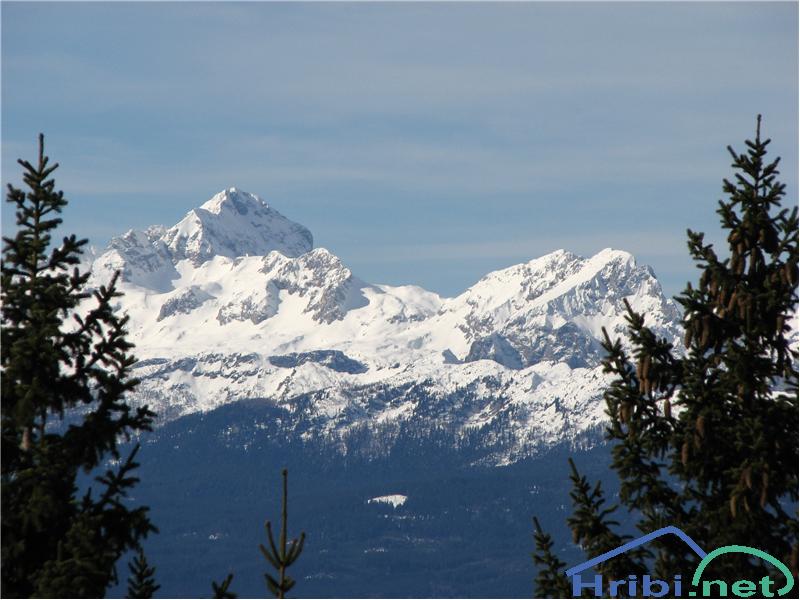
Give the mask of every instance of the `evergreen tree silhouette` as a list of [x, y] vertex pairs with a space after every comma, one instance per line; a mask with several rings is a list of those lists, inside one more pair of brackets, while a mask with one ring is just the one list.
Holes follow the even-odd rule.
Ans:
[[532, 555], [535, 564], [541, 567], [538, 571], [533, 594], [540, 590], [547, 590], [561, 597], [569, 597], [571, 593], [571, 588], [564, 571], [567, 565], [559, 559], [552, 549], [554, 542], [551, 536], [542, 529], [538, 519], [534, 517], [534, 538], [536, 550]]
[[212, 590], [213, 594], [212, 598], [217, 599], [228, 599], [237, 598], [236, 594], [229, 590], [229, 587], [232, 582], [234, 575], [230, 572], [221, 583], [212, 582]]
[[143, 599], [152, 598], [154, 593], [162, 586], [156, 584], [155, 575], [155, 568], [149, 565], [142, 549], [139, 549], [139, 551], [132, 561], [128, 565], [131, 574], [128, 580], [127, 598], [136, 599]]
[[[689, 284], [677, 300], [684, 308], [685, 354], [654, 334], [646, 325], [646, 317], [628, 308], [630, 352], [605, 332], [605, 371], [616, 376], [605, 395], [610, 423], [606, 436], [613, 444], [611, 467], [620, 478], [619, 504], [637, 516], [637, 528], [644, 534], [672, 524], [680, 528], [708, 551], [729, 544], [743, 544], [761, 549], [781, 560], [797, 574], [797, 518], [788, 512], [790, 503], [798, 499], [798, 351], [790, 346], [788, 321], [795, 313], [797, 305], [798, 259], [798, 212], [781, 207], [786, 187], [777, 180], [779, 160], [765, 161], [769, 139], [762, 139], [760, 115], [754, 140], [748, 140], [743, 155], [728, 147], [736, 173], [734, 181], [724, 180], [723, 191], [729, 197], [716, 210], [727, 235], [728, 256], [721, 257], [699, 232], [688, 231], [688, 249], [700, 272], [697, 288]], [[626, 541], [615, 532], [617, 524], [607, 519], [616, 507], [604, 508], [603, 491], [589, 492], [573, 466], [573, 515], [568, 521], [577, 542], [591, 558]], [[668, 581], [677, 573], [687, 582], [699, 558], [676, 536], [663, 536], [635, 555], [628, 554], [622, 569], [612, 561], [597, 568], [611, 575], [648, 574]], [[731, 582], [743, 579], [758, 581], [771, 568], [744, 554], [731, 554], [710, 564], [708, 575]], [[558, 597], [564, 593], [550, 546], [540, 543], [537, 549], [537, 563], [545, 566], [537, 580], [537, 595]]]
[[[16, 206], [17, 234], [12, 238], [3, 238], [2, 282], [2, 594], [7, 597], [102, 597], [115, 578], [115, 563], [125, 551], [137, 548], [140, 540], [155, 529], [148, 519], [146, 507], [128, 507], [126, 495], [137, 480], [134, 474], [136, 449], [126, 459], [119, 455], [118, 440], [150, 428], [154, 414], [146, 408], [132, 409], [124, 398], [138, 382], [129, 375], [134, 360], [125, 331], [127, 320], [115, 312], [116, 276], [107, 285], [90, 292], [87, 288], [88, 274], [79, 270], [80, 253], [86, 242], [70, 235], [54, 248], [50, 239], [62, 220], [58, 216], [67, 204], [62, 192], [56, 190], [52, 175], [58, 166], [44, 155], [44, 138], [40, 134], [38, 162], [21, 161], [27, 192], [9, 185], [7, 200]], [[80, 494], [75, 480], [80, 470], [91, 473], [110, 458], [112, 466], [85, 492]]]
[[[296, 582], [287, 574], [286, 569], [294, 563], [300, 555], [303, 549], [305, 538], [305, 532], [301, 533], [299, 539], [288, 540], [287, 528], [288, 522], [288, 471], [283, 469], [282, 474], [283, 490], [282, 497], [281, 528], [278, 542], [275, 541], [271, 521], [266, 521], [265, 526], [269, 548], [260, 543], [259, 548], [264, 557], [277, 572], [277, 578], [268, 573], [263, 574], [270, 593], [277, 598], [285, 598], [287, 593], [293, 588]], [[212, 582], [213, 598], [236, 598], [235, 594], [228, 589], [234, 576], [231, 572], [221, 583]]]
[[266, 560], [278, 571], [277, 579], [268, 573], [265, 576], [268, 588], [276, 598], [285, 598], [285, 594], [289, 592], [295, 585], [295, 581], [286, 573], [286, 569], [296, 561], [303, 549], [305, 538], [305, 532], [301, 533], [300, 538], [291, 540], [287, 546], [287, 481], [288, 473], [285, 468], [282, 472], [283, 486], [281, 527], [279, 540], [276, 545], [270, 521], [266, 522], [265, 526], [269, 545], [269, 550], [262, 543], [259, 547]]

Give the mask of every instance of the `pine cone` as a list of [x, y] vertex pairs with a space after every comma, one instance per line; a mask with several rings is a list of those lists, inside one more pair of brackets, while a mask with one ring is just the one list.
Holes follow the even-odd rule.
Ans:
[[701, 437], [705, 437], [705, 417], [701, 414], [696, 420], [696, 430]]
[[737, 293], [734, 289], [734, 291], [731, 296], [728, 303], [727, 309], [729, 312], [732, 311], [736, 303], [737, 299]]
[[642, 376], [644, 379], [648, 379], [648, 376], [651, 363], [651, 359], [649, 355], [644, 358], [642, 366]]

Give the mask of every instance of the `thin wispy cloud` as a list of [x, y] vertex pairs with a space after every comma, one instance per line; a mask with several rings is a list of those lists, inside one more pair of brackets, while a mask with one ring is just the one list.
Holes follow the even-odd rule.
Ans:
[[[3, 6], [2, 66], [3, 182], [15, 180], [14, 159], [33, 155], [36, 133], [47, 133], [49, 152], [62, 163], [58, 181], [72, 201], [65, 223], [102, 246], [114, 230], [160, 222], [170, 224], [223, 187], [234, 185], [262, 195], [288, 216], [311, 227], [319, 241], [374, 279], [399, 284], [411, 277], [392, 256], [410, 240], [440, 262], [450, 260], [452, 278], [417, 264], [412, 282], [453, 294], [488, 269], [558, 246], [584, 253], [590, 248], [611, 246], [633, 251], [660, 272], [692, 271], [690, 265], [665, 246], [689, 228], [716, 230], [715, 202], [730, 162], [724, 148], [752, 135], [756, 113], [762, 112], [791, 193], [797, 191], [797, 6], [786, 4], [379, 4], [318, 3], [166, 4], [9, 4]], [[13, 225], [13, 214], [3, 207], [4, 233]], [[665, 244], [637, 243], [660, 232]]]

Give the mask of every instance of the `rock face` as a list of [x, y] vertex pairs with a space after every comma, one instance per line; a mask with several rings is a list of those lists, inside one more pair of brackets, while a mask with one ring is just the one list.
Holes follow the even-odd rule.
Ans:
[[309, 313], [316, 322], [328, 324], [343, 319], [348, 310], [366, 306], [368, 301], [361, 291], [365, 284], [355, 279], [349, 269], [345, 267], [338, 258], [323, 248], [317, 248], [295, 259], [288, 258], [277, 252], [272, 252], [266, 257], [260, 270], [266, 277], [268, 293], [277, 305], [280, 291], [308, 300], [304, 312]]
[[606, 249], [587, 259], [563, 250], [489, 274], [456, 298], [445, 298], [415, 286], [372, 285], [359, 280], [331, 251], [314, 247], [311, 232], [279, 214], [258, 197], [232, 188], [219, 193], [171, 228], [155, 227], [117, 237], [93, 263], [94, 284], [105, 283], [116, 269], [121, 271], [122, 307], [131, 317], [130, 334], [140, 360], [134, 373], [142, 382], [133, 400], [150, 404], [164, 421], [250, 398], [284, 410], [298, 431], [335, 440], [356, 430], [397, 426], [448, 429], [455, 436], [481, 436], [492, 449], [481, 460], [497, 465], [513, 462], [563, 440], [583, 440], [604, 422], [602, 391], [608, 382], [600, 367], [602, 326], [614, 337], [625, 334], [624, 300], [646, 315], [647, 323], [681, 350], [678, 309], [665, 297], [653, 272], [624, 251]]

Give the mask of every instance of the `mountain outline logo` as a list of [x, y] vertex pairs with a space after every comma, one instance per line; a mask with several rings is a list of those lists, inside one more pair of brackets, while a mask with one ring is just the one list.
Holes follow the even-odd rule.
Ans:
[[[759, 590], [764, 598], [783, 597], [791, 592], [795, 583], [794, 577], [789, 568], [782, 562], [763, 550], [743, 545], [726, 545], [709, 552], [705, 551], [687, 534], [675, 526], [668, 526], [639, 537], [598, 556], [567, 569], [565, 573], [572, 581], [573, 596], [579, 597], [585, 589], [592, 589], [596, 597], [601, 597], [606, 593], [611, 597], [616, 597], [623, 588], [629, 595], [659, 598], [668, 594], [671, 586], [674, 595], [680, 597], [682, 593], [681, 575], [675, 575], [671, 582], [653, 578], [647, 574], [642, 577], [641, 584], [642, 590], [638, 590], [640, 581], [636, 575], [629, 575], [627, 579], [609, 581], [608, 589], [604, 592], [602, 575], [596, 574], [591, 582], [584, 582], [580, 574], [584, 571], [601, 563], [665, 535], [672, 534], [684, 541], [701, 559], [691, 578], [691, 586], [696, 589], [687, 592], [689, 597], [715, 597], [731, 595], [744, 598], [751, 597]], [[755, 556], [771, 564], [779, 570], [786, 579], [785, 586], [773, 591], [772, 586], [775, 582], [767, 575], [756, 582], [746, 579], [737, 580], [729, 586], [727, 581], [719, 580], [703, 580], [702, 575], [710, 562], [723, 554], [742, 553]]]

